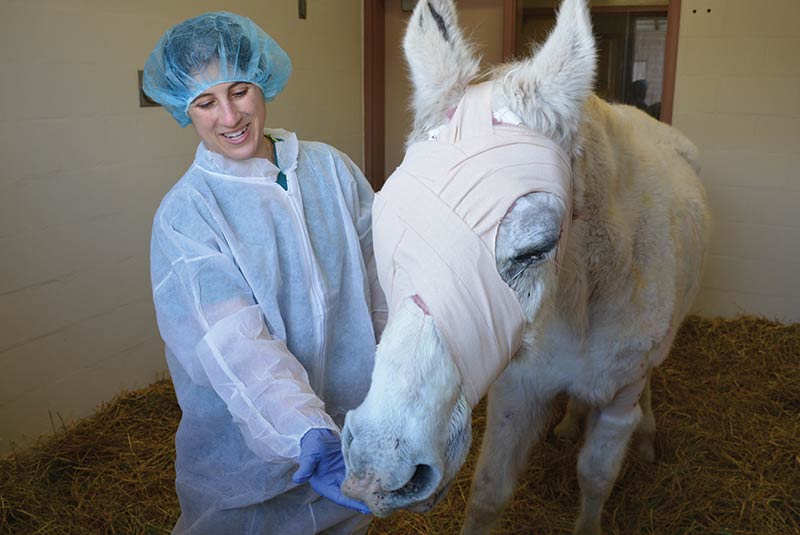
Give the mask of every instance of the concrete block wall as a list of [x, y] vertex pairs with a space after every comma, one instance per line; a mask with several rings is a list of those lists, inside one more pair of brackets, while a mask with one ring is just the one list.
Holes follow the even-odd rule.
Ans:
[[23, 446], [61, 422], [83, 417], [124, 389], [147, 385], [166, 371], [162, 344], [156, 328], [149, 278], [149, 237], [152, 218], [161, 198], [191, 162], [198, 141], [191, 127], [181, 130], [163, 109], [138, 107], [137, 71], [164, 30], [183, 19], [211, 10], [227, 10], [252, 17], [286, 49], [294, 63], [294, 73], [283, 94], [267, 107], [267, 124], [297, 131], [300, 138], [326, 141], [346, 152], [360, 165], [363, 161], [362, 0], [308, 0], [308, 18], [300, 21], [294, 0], [231, 0], [121, 1], [2, 0], [0, 10], [0, 257], [0, 456]]
[[701, 148], [702, 172], [714, 218], [714, 228], [702, 287], [694, 311], [707, 316], [749, 314], [790, 322], [800, 322], [800, 55], [800, 25], [800, 3], [796, 0], [682, 0], [673, 123]]
[[[302, 138], [326, 140], [349, 154], [359, 165], [363, 161], [361, 0], [308, 0], [308, 20], [299, 21], [294, 0], [232, 0], [120, 1], [2, 0], [0, 8], [0, 220], [0, 456], [51, 430], [51, 413], [56, 423], [84, 416], [124, 388], [137, 388], [166, 371], [150, 298], [148, 256], [150, 221], [161, 197], [189, 164], [197, 141], [191, 128], [181, 130], [161, 108], [138, 108], [136, 74], [161, 33], [172, 24], [205, 11], [223, 9], [249, 15], [282, 44], [294, 61], [294, 74], [283, 95], [268, 107], [268, 124], [296, 130]], [[800, 61], [796, 51], [800, 49], [800, 2], [794, 0], [683, 0], [673, 123], [693, 139], [702, 150], [703, 174], [716, 224], [704, 281], [694, 312], [706, 315], [758, 314], [791, 322], [800, 322]], [[502, 19], [498, 8], [472, 22], [467, 8], [463, 20], [480, 38], [488, 64], [499, 59]], [[403, 117], [398, 117], [398, 144], [402, 147]], [[387, 144], [391, 141], [389, 111], [387, 106]], [[474, 0], [476, 14], [488, 0]]]

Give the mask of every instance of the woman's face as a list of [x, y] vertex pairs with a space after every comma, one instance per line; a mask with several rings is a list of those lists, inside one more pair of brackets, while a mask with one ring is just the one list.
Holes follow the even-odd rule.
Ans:
[[193, 100], [188, 109], [188, 114], [196, 131], [208, 149], [234, 160], [241, 161], [256, 157], [269, 159], [270, 155], [263, 134], [266, 112], [261, 90], [258, 86], [244, 82], [232, 82], [214, 85]]

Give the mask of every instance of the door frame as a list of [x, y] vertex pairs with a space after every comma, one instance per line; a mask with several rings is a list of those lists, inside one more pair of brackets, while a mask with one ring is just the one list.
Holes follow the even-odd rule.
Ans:
[[363, 18], [364, 28], [363, 66], [364, 77], [363, 81], [364, 103], [364, 174], [376, 192], [384, 183], [385, 152], [384, 148], [385, 130], [385, 0], [363, 0], [364, 10]]
[[[364, 95], [364, 172], [374, 190], [379, 190], [384, 183], [385, 153], [384, 147], [385, 133], [385, 2], [390, 0], [363, 0], [364, 45], [363, 49]], [[672, 123], [675, 78], [676, 70], [681, 0], [670, 0], [667, 9], [667, 33], [666, 37], [661, 112], [661, 121], [668, 124]], [[516, 37], [522, 20], [523, 8], [523, 0], [503, 0], [503, 57], [507, 60], [511, 59], [514, 55]], [[664, 10], [664, 5], [657, 6], [636, 6], [635, 9], [648, 10]], [[598, 11], [616, 8], [593, 8]]]

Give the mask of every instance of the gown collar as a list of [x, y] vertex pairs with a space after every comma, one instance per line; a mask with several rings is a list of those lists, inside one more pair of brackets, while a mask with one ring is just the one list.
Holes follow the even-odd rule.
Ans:
[[253, 158], [242, 161], [233, 160], [215, 152], [209, 151], [201, 140], [196, 152], [195, 164], [207, 171], [237, 178], [260, 179], [275, 181], [280, 171], [287, 175], [296, 169], [299, 150], [299, 144], [295, 133], [280, 129], [265, 129], [264, 134], [274, 140], [278, 167], [266, 158]]

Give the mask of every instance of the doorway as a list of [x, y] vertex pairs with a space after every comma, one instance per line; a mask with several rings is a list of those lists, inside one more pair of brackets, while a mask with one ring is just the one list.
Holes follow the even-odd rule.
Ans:
[[[598, 72], [596, 92], [608, 101], [632, 104], [666, 123], [671, 124], [680, 8], [680, 0], [653, 0], [653, 5], [642, 5], [641, 0], [608, 2], [591, 9], [598, 46]], [[404, 138], [410, 124], [410, 88], [400, 50], [400, 36], [415, 0], [372, 0], [364, 2], [365, 174], [375, 190], [379, 190], [400, 160], [404, 151]], [[459, 0], [459, 19], [466, 35], [481, 44], [486, 66], [516, 57], [527, 57], [531, 42], [541, 42], [553, 26], [559, 0]], [[602, 0], [597, 0], [591, 5], [602, 4]]]

